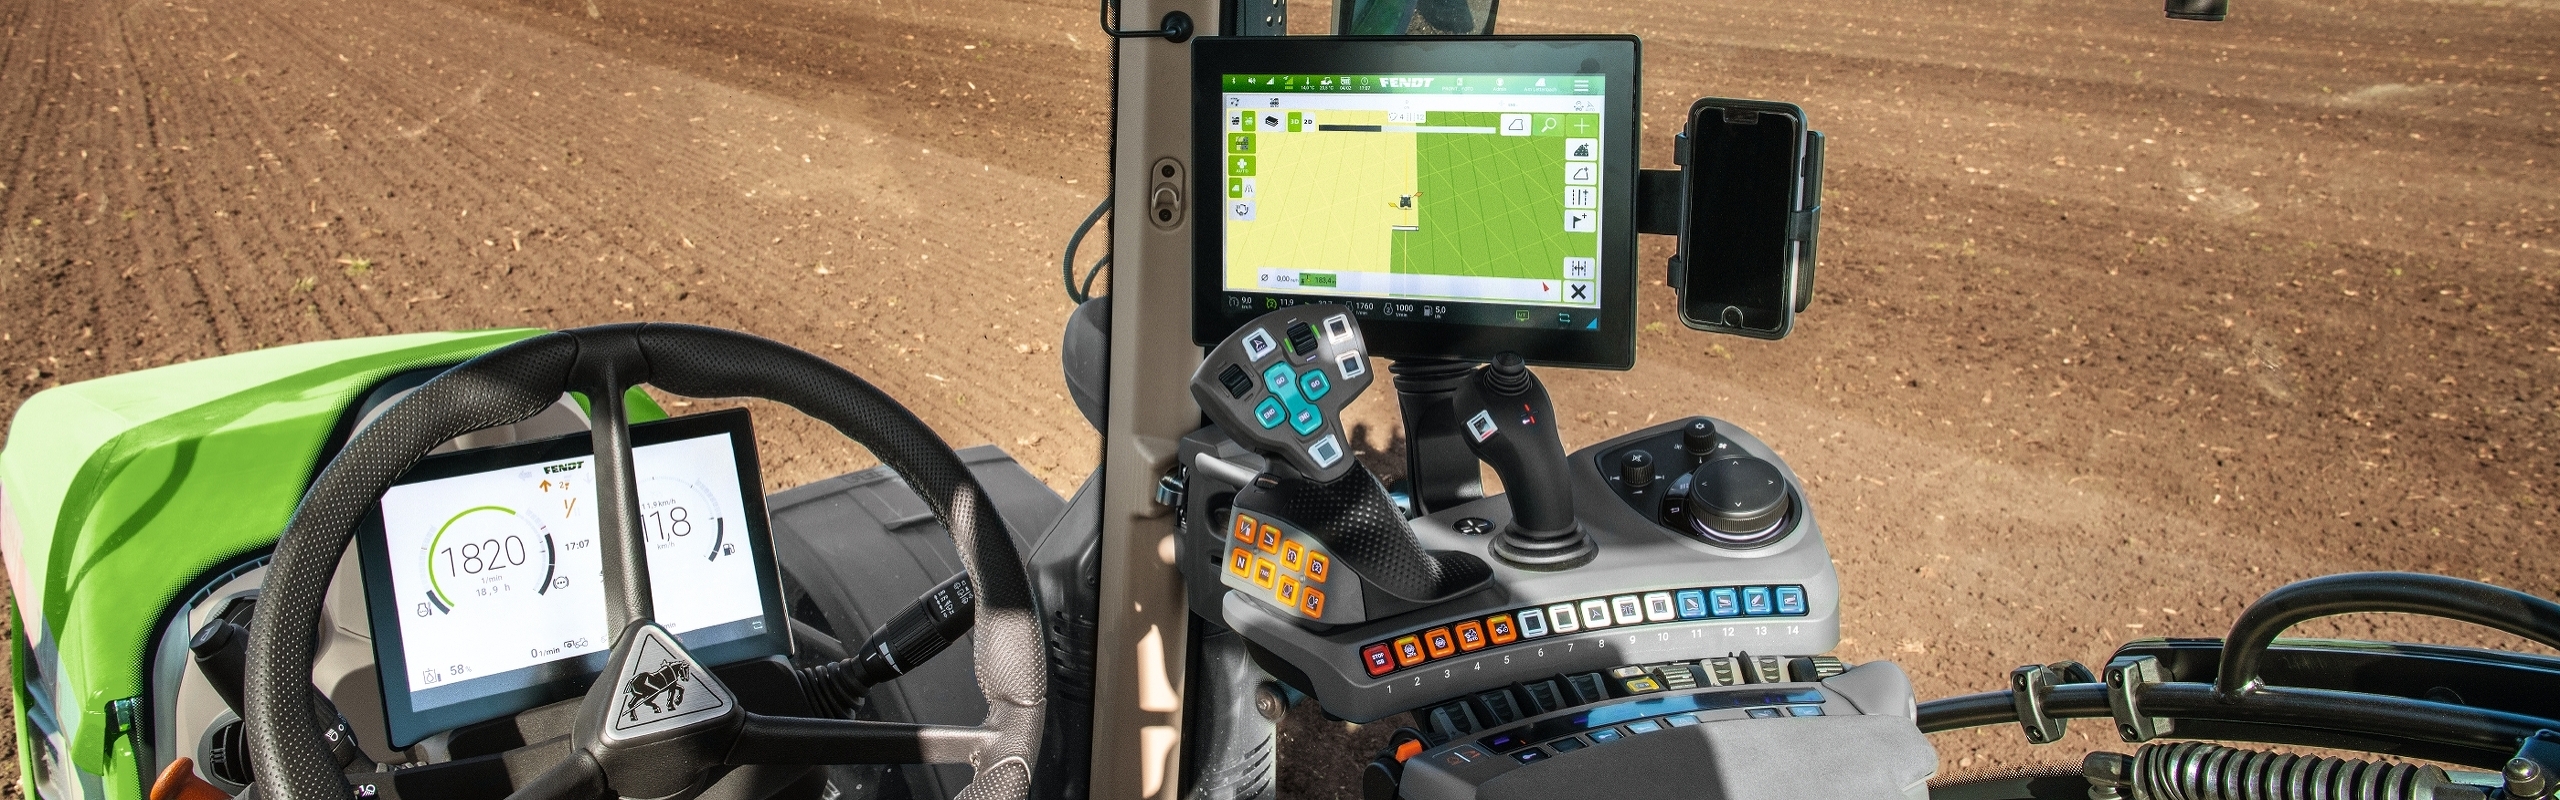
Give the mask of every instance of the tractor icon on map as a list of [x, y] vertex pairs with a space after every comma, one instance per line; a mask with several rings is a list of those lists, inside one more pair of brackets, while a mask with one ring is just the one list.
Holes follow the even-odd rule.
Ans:
[[1418, 191], [1410, 194], [1399, 195], [1392, 205], [1395, 209], [1408, 211], [1416, 209], [1421, 193]]

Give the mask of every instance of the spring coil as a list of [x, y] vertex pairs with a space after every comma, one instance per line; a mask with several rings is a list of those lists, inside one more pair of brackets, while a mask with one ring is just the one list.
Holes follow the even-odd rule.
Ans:
[[2451, 783], [2446, 773], [2438, 767], [2392, 764], [2352, 759], [2246, 750], [2199, 742], [2146, 744], [2130, 759], [2114, 754], [2093, 754], [2086, 766], [2093, 800], [2128, 797], [2138, 800], [2431, 800], [2438, 786]]

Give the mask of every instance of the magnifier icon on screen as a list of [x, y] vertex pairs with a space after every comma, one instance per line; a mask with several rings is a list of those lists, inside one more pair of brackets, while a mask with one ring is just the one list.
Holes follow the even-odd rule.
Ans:
[[1548, 117], [1543, 120], [1543, 123], [1537, 132], [1542, 133], [1550, 132], [1556, 130], [1559, 124], [1559, 120], [1554, 117]]

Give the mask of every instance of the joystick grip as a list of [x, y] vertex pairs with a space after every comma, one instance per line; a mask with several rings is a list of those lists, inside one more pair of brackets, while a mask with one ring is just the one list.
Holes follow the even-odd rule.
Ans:
[[1565, 453], [1555, 425], [1555, 413], [1547, 391], [1516, 354], [1505, 353], [1457, 388], [1452, 399], [1471, 449], [1501, 477], [1513, 516], [1492, 549], [1507, 561], [1530, 568], [1565, 569], [1588, 560], [1595, 551], [1577, 525]]
[[1372, 586], [1405, 601], [1424, 603], [1441, 601], [1483, 585], [1492, 573], [1485, 562], [1464, 553], [1426, 551], [1376, 476], [1355, 462], [1343, 477], [1327, 482], [1295, 477], [1266, 476], [1237, 494], [1235, 507], [1240, 512], [1258, 512], [1285, 518], [1320, 540], [1333, 555]]

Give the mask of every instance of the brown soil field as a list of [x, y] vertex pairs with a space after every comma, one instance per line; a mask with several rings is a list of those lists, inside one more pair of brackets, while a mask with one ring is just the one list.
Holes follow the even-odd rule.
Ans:
[[[1808, 478], [1845, 586], [1843, 657], [1901, 662], [1926, 698], [1995, 688], [2015, 664], [2102, 659], [2128, 637], [2218, 635], [2248, 601], [2291, 580], [2339, 572], [2398, 568], [2455, 575], [2553, 596], [2560, 451], [2560, 6], [2545, 0], [2245, 2], [2221, 25], [2164, 21], [2156, 3], [1511, 1], [1500, 14], [1505, 33], [1632, 32], [1645, 38], [1646, 164], [1669, 168], [1669, 140], [1691, 98], [1711, 95], [1796, 101], [1831, 140], [1817, 303], [1781, 343], [1714, 337], [1683, 330], [1651, 265], [1636, 370], [1546, 373], [1575, 446], [1679, 414], [1712, 413], [1758, 432]], [[543, 0], [140, 0], [128, 3], [0, 2], [0, 416], [50, 385], [267, 346], [393, 332], [660, 319], [740, 328], [830, 356], [903, 400], [956, 444], [998, 443], [1063, 492], [1094, 467], [1098, 442], [1066, 399], [1054, 345], [1067, 311], [1057, 267], [1066, 234], [1106, 192], [1110, 53], [1088, 3]], [[1296, 714], [1283, 755], [1286, 796], [1356, 796], [1350, 776], [1376, 735]], [[773, 414], [761, 428], [766, 477], [778, 489], [869, 464], [868, 457], [807, 421]], [[2075, 759], [2093, 740], [2084, 724], [2066, 747], [2034, 749], [2008, 729], [1937, 736], [1945, 774]], [[2483, 628], [2375, 615], [2313, 623], [2303, 633], [2532, 648]], [[1380, 391], [1362, 403], [1368, 449], [1393, 452], [1391, 406]], [[1316, 32], [1327, 9], [1300, 5], [1294, 29]], [[1661, 265], [1669, 242], [1650, 241], [1641, 263]]]

